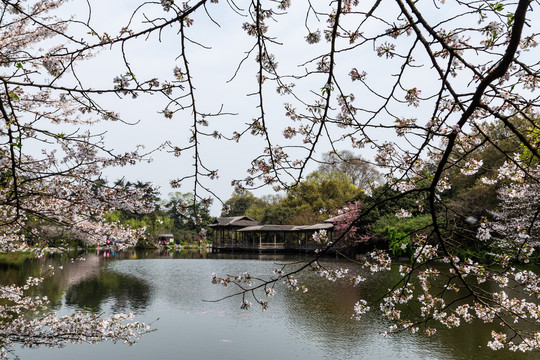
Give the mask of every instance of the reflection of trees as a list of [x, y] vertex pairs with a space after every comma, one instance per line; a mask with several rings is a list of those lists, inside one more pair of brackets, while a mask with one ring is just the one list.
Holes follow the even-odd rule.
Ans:
[[[0, 259], [0, 284], [14, 284], [20, 286], [24, 284], [29, 277], [45, 277], [43, 282], [40, 286], [29, 289], [30, 294], [45, 296], [50, 300], [52, 305], [59, 305], [64, 291], [70, 284], [78, 282], [81, 279], [93, 275], [99, 271], [99, 259], [89, 256], [86, 261], [77, 261], [71, 262], [70, 257], [64, 254], [51, 254], [39, 258], [35, 258], [28, 254], [11, 254], [5, 256]], [[54, 276], [53, 270], [48, 267], [50, 266], [54, 267]], [[59, 268], [62, 265], [63, 269]]]
[[[531, 360], [539, 358], [539, 352], [535, 351], [525, 352], [513, 352], [507, 349], [501, 349], [494, 352], [486, 346], [487, 342], [491, 339], [491, 330], [505, 332], [505, 328], [496, 322], [490, 323], [489, 324], [477, 319], [469, 324], [463, 322], [458, 331], [440, 326], [436, 335], [437, 339], [445, 348], [454, 350], [452, 352], [455, 358], [459, 359], [463, 358], [467, 355], [482, 355], [475, 358], [494, 360], [505, 360], [510, 359], [514, 360], [523, 359]], [[498, 283], [488, 279], [485, 283], [478, 284], [478, 288], [487, 293], [497, 293], [501, 289]], [[523, 299], [525, 295], [518, 290], [509, 287], [507, 291], [509, 299]], [[527, 324], [523, 323], [523, 329], [532, 331], [537, 328], [533, 321]], [[438, 264], [437, 268], [447, 270], [447, 265]], [[454, 294], [455, 298], [459, 297], [467, 289], [462, 288], [461, 293]], [[536, 266], [530, 268], [537, 274], [540, 269]], [[440, 289], [442, 281], [436, 284]], [[536, 301], [532, 298], [527, 298], [528, 301]], [[450, 303], [450, 298], [446, 303]], [[457, 302], [456, 306], [461, 303]]]
[[104, 302], [114, 300], [111, 307], [113, 312], [119, 312], [127, 310], [136, 311], [144, 309], [148, 306], [151, 292], [151, 288], [146, 281], [133, 276], [107, 271], [102, 271], [99, 275], [85, 279], [69, 288], [65, 297], [66, 305], [89, 309], [99, 312]]
[[0, 284], [13, 284], [21, 287], [29, 276], [37, 277], [40, 276], [43, 265], [41, 262], [32, 261], [35, 259], [19, 254], [10, 254], [6, 255], [4, 254], [0, 259]]
[[[129, 309], [136, 311], [147, 307], [150, 297], [151, 288], [145, 280], [136, 277], [105, 270], [104, 265], [110, 257], [105, 257], [103, 251], [98, 254], [84, 254], [85, 260], [70, 261], [71, 257], [60, 254], [50, 254], [42, 258], [37, 259], [20, 255], [0, 258], [0, 284], [12, 284], [23, 285], [28, 277], [40, 277], [45, 274], [44, 282], [38, 287], [31, 289], [33, 295], [47, 296], [53, 306], [60, 305], [63, 293], [68, 289], [65, 297], [67, 305], [100, 311], [104, 301], [113, 300], [112, 311], [121, 312]], [[130, 258], [137, 257], [134, 252], [122, 252], [120, 258]], [[54, 275], [49, 273], [49, 266], [55, 266]], [[155, 250], [147, 257], [156, 258]]]
[[[398, 281], [400, 277], [395, 265], [391, 272], [378, 273], [369, 277], [357, 287], [353, 287], [347, 280], [333, 282], [323, 280], [314, 273], [303, 273], [298, 276], [300, 285], [305, 285], [309, 290], [307, 294], [285, 290], [283, 286], [278, 288], [283, 295], [283, 304], [279, 304], [282, 297], [278, 296], [270, 301], [270, 306], [279, 306], [284, 309], [293, 329], [301, 329], [298, 334], [307, 334], [310, 340], [318, 343], [323, 347], [328, 343], [328, 350], [335, 352], [337, 347], [346, 354], [348, 350], [353, 351], [365, 345], [367, 349], [372, 349], [374, 345], [369, 342], [382, 342], [382, 332], [387, 331], [390, 324], [383, 319], [378, 308], [373, 308], [358, 321], [351, 319], [354, 303], [360, 299], [365, 299], [370, 303], [378, 300], [390, 286]], [[497, 329], [496, 325], [475, 320], [470, 324], [462, 324], [459, 331], [438, 326], [436, 335], [429, 337], [420, 332], [416, 335], [406, 334], [411, 349], [393, 349], [392, 351], [406, 351], [423, 346], [431, 348], [434, 355], [441, 350], [441, 358], [458, 359], [469, 358], [497, 360], [516, 359], [538, 359], [538, 353], [516, 353], [505, 350], [491, 351], [486, 346], [493, 328]], [[496, 292], [499, 285], [488, 281], [482, 284], [483, 291]], [[350, 269], [349, 275], [354, 276], [356, 271], [351, 264], [342, 264]], [[448, 264], [436, 264], [440, 271], [448, 271]], [[441, 280], [433, 285], [435, 290], [445, 283]], [[396, 346], [396, 342], [387, 339], [386, 346]], [[413, 308], [408, 310], [418, 314], [420, 308]], [[328, 264], [334, 268], [339, 267], [341, 263]], [[509, 297], [519, 296], [518, 293], [509, 292]], [[448, 298], [448, 304], [455, 298]], [[463, 290], [454, 297], [462, 295]], [[400, 347], [404, 343], [399, 341]], [[411, 302], [412, 307], [417, 306]]]
[[[386, 288], [384, 284], [390, 283], [393, 274], [387, 273], [378, 273], [357, 287], [353, 287], [347, 280], [333, 282], [323, 280], [315, 273], [302, 273], [299, 277], [299, 284], [304, 285], [309, 289], [307, 294], [282, 290], [285, 295], [285, 306], [289, 319], [295, 327], [300, 327], [315, 340], [324, 343], [338, 342], [345, 348], [358, 346], [357, 341], [361, 338], [366, 339], [368, 333], [374, 334], [385, 329], [380, 317], [375, 311], [368, 313], [366, 320], [362, 320], [362, 324], [351, 318], [355, 302], [361, 299], [374, 300], [383, 293]], [[350, 275], [354, 274], [354, 267], [347, 263], [347, 267], [351, 270]], [[332, 263], [332, 267], [339, 267], [340, 263]]]

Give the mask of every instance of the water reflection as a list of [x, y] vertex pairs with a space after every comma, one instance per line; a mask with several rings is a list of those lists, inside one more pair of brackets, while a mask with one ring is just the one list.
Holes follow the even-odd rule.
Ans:
[[[309, 288], [308, 294], [288, 291], [279, 286], [277, 296], [271, 300], [270, 309], [263, 313], [255, 306], [249, 311], [240, 311], [238, 298], [215, 303], [203, 302], [225, 296], [235, 289], [210, 284], [210, 273], [235, 274], [248, 270], [254, 277], [269, 273], [282, 262], [300, 260], [300, 256], [236, 254], [213, 254], [200, 251], [185, 253], [178, 251], [155, 252], [151, 251], [114, 253], [100, 250], [86, 255], [87, 261], [71, 263], [68, 258], [43, 259], [37, 262], [16, 267], [4, 267], [1, 275], [15, 276], [19, 270], [27, 275], [51, 264], [64, 265], [64, 271], [58, 272], [42, 290], [51, 292], [51, 285], [65, 312], [77, 308], [89, 308], [107, 313], [114, 311], [136, 311], [140, 321], [153, 322], [157, 332], [145, 335], [135, 347], [107, 344], [95, 346], [69, 346], [65, 349], [22, 350], [22, 359], [59, 360], [64, 359], [93, 360], [97, 357], [121, 359], [145, 359], [159, 354], [160, 359], [243, 360], [305, 359], [320, 360], [341, 358], [354, 360], [375, 359], [533, 359], [539, 355], [491, 351], [485, 345], [489, 339], [489, 327], [482, 324], [466, 325], [457, 331], [441, 329], [433, 338], [419, 334], [399, 334], [386, 339], [380, 334], [389, 328], [376, 309], [366, 315], [360, 323], [351, 319], [353, 304], [360, 298], [377, 299], [399, 275], [395, 272], [381, 273], [355, 288], [344, 282], [333, 283], [319, 278], [315, 273], [305, 273], [299, 280]], [[346, 265], [333, 259], [328, 264], [338, 267]]]
[[101, 312], [104, 303], [110, 303], [112, 312], [121, 312], [132, 311], [136, 312], [146, 309], [149, 304], [151, 297], [151, 288], [146, 281], [137, 277], [118, 273], [106, 270], [93, 277], [84, 279], [69, 287], [65, 295], [65, 305], [72, 307], [77, 307], [81, 309], [90, 309], [97, 312]]
[[[384, 338], [382, 332], [387, 331], [391, 323], [383, 319], [377, 308], [363, 315], [361, 322], [351, 319], [354, 303], [360, 299], [366, 299], [368, 303], [380, 300], [391, 285], [397, 283], [401, 278], [395, 264], [392, 271], [379, 273], [369, 277], [357, 287], [353, 287], [345, 282], [332, 282], [320, 279], [315, 273], [307, 273], [300, 277], [309, 290], [309, 296], [300, 296], [295, 292], [285, 292], [283, 309], [289, 322], [306, 341], [317, 343], [328, 355], [332, 354], [336, 357], [363, 359], [403, 358], [456, 359], [487, 359], [491, 360], [522, 359], [538, 359], [540, 352], [524, 353], [517, 353], [504, 350], [492, 351], [486, 345], [491, 338], [491, 329], [500, 330], [495, 323], [486, 324], [477, 320], [470, 324], [464, 324], [456, 330], [437, 326], [438, 332], [433, 336], [429, 337], [421, 333], [413, 334], [406, 332]], [[360, 273], [352, 264], [335, 261], [327, 265], [331, 267], [349, 267], [351, 274]], [[484, 284], [486, 288], [497, 285], [491, 284]]]
[[[451, 359], [445, 348], [440, 346], [436, 338], [426, 339], [420, 335], [400, 334], [385, 339], [382, 334], [390, 324], [382, 319], [376, 308], [365, 314], [361, 322], [352, 319], [354, 303], [362, 298], [369, 301], [378, 299], [386, 289], [386, 284], [390, 284], [397, 275], [393, 272], [377, 273], [356, 288], [344, 281], [331, 282], [322, 279], [314, 273], [301, 275], [302, 282], [310, 290], [304, 295], [293, 292], [286, 292], [283, 310], [287, 315], [287, 320], [303, 338], [302, 340], [317, 344], [327, 357], [362, 359], [406, 358], [417, 359], [423, 358], [438, 359]], [[356, 269], [348, 263], [351, 273], [355, 273]], [[329, 264], [334, 267], [346, 264]]]

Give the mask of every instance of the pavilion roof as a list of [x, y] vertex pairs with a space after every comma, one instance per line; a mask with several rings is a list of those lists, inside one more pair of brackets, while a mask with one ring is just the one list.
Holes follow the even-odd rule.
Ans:
[[334, 223], [344, 221], [348, 213], [346, 212], [339, 215], [329, 218], [323, 221], [326, 223], [331, 223], [336, 224]]
[[258, 225], [256, 226], [251, 226], [238, 230], [240, 232], [271, 232], [280, 231], [282, 232], [287, 231], [291, 231], [294, 227], [294, 225]]
[[159, 237], [165, 237], [169, 238], [169, 237], [171, 238], [175, 236], [171, 233], [162, 233], [157, 235]]
[[318, 224], [308, 225], [302, 225], [296, 226], [291, 230], [296, 231], [317, 230], [323, 230], [332, 229], [334, 225], [331, 223], [316, 223]]
[[314, 230], [314, 231], [333, 228], [333, 224], [327, 223], [318, 223], [320, 224], [308, 225], [263, 225], [251, 226], [238, 230], [240, 232], [292, 232], [309, 231]]
[[334, 219], [334, 218], [327, 220], [323, 223], [319, 223], [310, 225], [271, 225], [273, 224], [264, 225], [253, 219], [247, 216], [235, 216], [233, 217], [217, 217], [213, 224], [209, 224], [210, 227], [229, 227], [242, 228], [237, 230], [241, 232], [291, 232], [312, 231], [332, 229], [334, 225], [330, 220]]
[[237, 216], [233, 217], [218, 217], [213, 224], [209, 224], [208, 226], [213, 227], [245, 227], [250, 226], [259, 225], [260, 223], [253, 219], [247, 216]]

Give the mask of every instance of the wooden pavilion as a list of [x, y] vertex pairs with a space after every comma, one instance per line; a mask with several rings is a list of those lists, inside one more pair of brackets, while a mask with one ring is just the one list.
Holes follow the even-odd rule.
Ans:
[[207, 225], [213, 229], [213, 248], [228, 247], [234, 247], [238, 245], [237, 240], [237, 231], [245, 227], [261, 225], [260, 223], [253, 219], [247, 216], [237, 216], [233, 217], [217, 217], [214, 223]]
[[292, 251], [312, 251], [321, 245], [314, 242], [312, 236], [313, 233], [321, 230], [327, 230], [331, 242], [332, 236], [333, 223], [328, 222], [311, 225], [263, 225], [246, 216], [239, 217], [223, 218], [217, 218], [215, 222], [209, 226], [214, 228], [213, 249], [217, 251], [224, 250], [273, 251], [277, 250]]

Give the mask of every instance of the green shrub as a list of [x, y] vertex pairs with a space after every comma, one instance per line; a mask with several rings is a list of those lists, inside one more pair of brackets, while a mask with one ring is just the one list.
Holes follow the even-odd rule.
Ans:
[[429, 232], [432, 228], [430, 215], [426, 214], [408, 218], [399, 218], [394, 215], [396, 214], [386, 214], [378, 219], [372, 226], [372, 231], [387, 242], [388, 248], [395, 256], [412, 255], [411, 239], [417, 234]]

